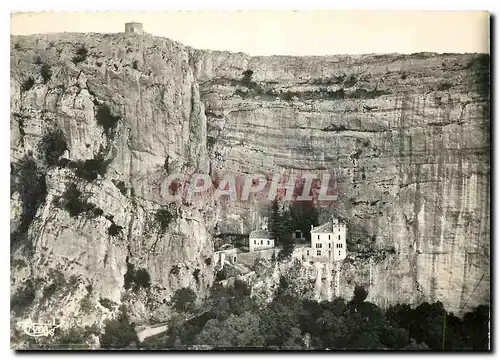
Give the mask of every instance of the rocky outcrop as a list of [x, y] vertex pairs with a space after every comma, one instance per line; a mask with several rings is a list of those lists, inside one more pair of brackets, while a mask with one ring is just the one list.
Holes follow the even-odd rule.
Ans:
[[[13, 298], [26, 291], [28, 278], [33, 280], [33, 302], [21, 314], [41, 318], [70, 317], [86, 325], [112, 315], [121, 303], [128, 304], [137, 322], [167, 317], [168, 307], [161, 303], [178, 288], [189, 286], [202, 296], [213, 280], [212, 237], [215, 231], [245, 234], [260, 225], [264, 206], [256, 200], [231, 203], [221, 207], [212, 202], [167, 204], [160, 194], [162, 181], [170, 173], [270, 173], [281, 171], [291, 175], [304, 171], [334, 174], [340, 194], [335, 206], [322, 210], [348, 219], [351, 242], [368, 243], [374, 252], [392, 247], [395, 251], [383, 259], [354, 260], [311, 272], [306, 277], [314, 280], [315, 295], [326, 298], [339, 294], [349, 297], [355, 282], [370, 286], [370, 299], [380, 305], [440, 300], [455, 313], [489, 301], [490, 218], [489, 213], [489, 132], [488, 55], [425, 54], [309, 57], [254, 57], [235, 53], [195, 50], [165, 38], [128, 34], [48, 34], [11, 37], [11, 138], [12, 188], [11, 205]], [[102, 298], [117, 306], [102, 306]], [[25, 186], [26, 173], [33, 182]], [[67, 204], [79, 204], [77, 211]]]

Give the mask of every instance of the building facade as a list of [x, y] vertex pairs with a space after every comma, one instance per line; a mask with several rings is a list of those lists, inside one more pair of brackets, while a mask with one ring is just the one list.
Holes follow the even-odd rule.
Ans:
[[273, 248], [275, 243], [274, 239], [271, 239], [271, 234], [265, 229], [260, 230], [255, 230], [250, 233], [249, 240], [249, 251], [251, 252], [256, 251]]
[[345, 259], [347, 255], [346, 236], [346, 225], [332, 216], [332, 220], [320, 226], [311, 228], [311, 243], [310, 247], [306, 246], [296, 247], [294, 251], [294, 256], [305, 261], [339, 261]]

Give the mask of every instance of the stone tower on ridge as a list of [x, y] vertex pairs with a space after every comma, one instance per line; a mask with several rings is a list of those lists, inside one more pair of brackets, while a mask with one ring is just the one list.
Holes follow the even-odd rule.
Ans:
[[142, 23], [134, 22], [130, 22], [125, 24], [125, 33], [130, 33], [143, 34], [144, 32]]

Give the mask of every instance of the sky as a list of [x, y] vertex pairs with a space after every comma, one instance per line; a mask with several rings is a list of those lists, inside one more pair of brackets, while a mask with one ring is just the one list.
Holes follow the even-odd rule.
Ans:
[[195, 48], [244, 52], [251, 55], [331, 55], [336, 54], [436, 52], [441, 53], [489, 53], [489, 13], [484, 11], [394, 11], [328, 10], [306, 11], [259, 11], [253, 11], [143, 12], [72, 12], [14, 13], [11, 17], [11, 34], [18, 35], [53, 32], [92, 32], [109, 33], [124, 32], [124, 23], [132, 21], [142, 22], [145, 32], [169, 38]]

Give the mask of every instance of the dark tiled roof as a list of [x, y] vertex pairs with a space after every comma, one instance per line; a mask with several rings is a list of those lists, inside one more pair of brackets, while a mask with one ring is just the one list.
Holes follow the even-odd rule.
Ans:
[[327, 233], [332, 232], [333, 228], [333, 226], [331, 222], [328, 222], [324, 224], [317, 227], [314, 227], [311, 231], [311, 233]]
[[261, 230], [255, 230], [251, 232], [249, 238], [252, 239], [271, 239], [270, 233], [267, 230], [263, 229]]

